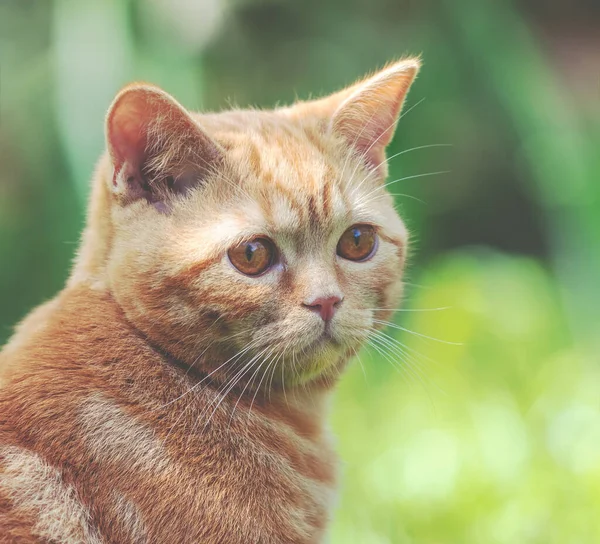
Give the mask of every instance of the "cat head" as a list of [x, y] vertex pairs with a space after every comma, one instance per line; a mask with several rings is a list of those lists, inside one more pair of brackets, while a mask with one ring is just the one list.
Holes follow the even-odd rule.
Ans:
[[384, 186], [387, 173], [385, 150], [393, 135], [404, 98], [418, 70], [420, 62], [410, 58], [391, 65], [372, 76], [329, 97], [269, 111], [237, 110], [213, 114], [192, 114], [159, 88], [143, 84], [130, 85], [120, 92], [109, 109], [106, 125], [108, 155], [98, 177], [101, 183], [92, 217], [102, 217], [96, 228], [103, 233], [96, 252], [101, 257], [103, 280], [131, 323], [156, 345], [177, 359], [219, 379], [237, 380], [260, 387], [259, 380], [288, 386], [334, 377], [400, 298], [408, 234]]

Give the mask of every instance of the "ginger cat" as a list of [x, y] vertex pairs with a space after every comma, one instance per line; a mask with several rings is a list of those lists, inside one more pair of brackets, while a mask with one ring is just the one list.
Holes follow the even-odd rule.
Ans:
[[87, 224], [71, 277], [63, 291], [27, 316], [0, 355], [0, 543], [149, 543], [264, 544], [324, 542], [336, 490], [336, 458], [325, 418], [332, 388], [347, 363], [400, 298], [408, 234], [384, 185], [387, 172], [385, 157], [405, 96], [420, 66], [417, 59], [405, 59], [329, 97], [269, 111], [236, 110], [213, 114], [190, 113], [164, 91], [146, 84], [133, 84], [119, 92], [106, 117], [106, 151], [95, 172]]

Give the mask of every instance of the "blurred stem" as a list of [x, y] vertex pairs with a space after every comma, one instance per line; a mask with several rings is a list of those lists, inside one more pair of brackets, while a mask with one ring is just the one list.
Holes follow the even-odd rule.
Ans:
[[[581, 340], [594, 335], [596, 310], [600, 305], [600, 290], [598, 286], [598, 274], [600, 270], [600, 252], [593, 250], [600, 247], [600, 219], [596, 211], [599, 187], [593, 180], [593, 150], [588, 139], [584, 138], [582, 126], [566, 97], [561, 96], [554, 74], [538, 48], [529, 30], [510, 2], [483, 2], [468, 0], [444, 0], [445, 13], [458, 31], [459, 43], [465, 50], [465, 56], [471, 59], [475, 68], [488, 83], [492, 94], [500, 101], [523, 145], [523, 157], [535, 183], [534, 193], [543, 209], [553, 251], [554, 266], [560, 281], [563, 298], [568, 310], [573, 335]], [[487, 56], [479, 55], [484, 50]]]

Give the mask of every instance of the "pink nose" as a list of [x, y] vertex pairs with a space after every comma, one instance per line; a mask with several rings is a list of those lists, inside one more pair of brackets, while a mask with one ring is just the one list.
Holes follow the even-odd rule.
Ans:
[[320, 314], [323, 320], [327, 321], [331, 320], [342, 301], [342, 297], [334, 296], [328, 297], [320, 297], [308, 303], [304, 303], [304, 306], [313, 311]]

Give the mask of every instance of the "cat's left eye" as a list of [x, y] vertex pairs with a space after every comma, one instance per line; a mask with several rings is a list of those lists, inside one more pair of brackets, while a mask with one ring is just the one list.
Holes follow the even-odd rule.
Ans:
[[375, 253], [377, 246], [377, 237], [376, 230], [373, 226], [366, 224], [356, 224], [346, 230], [339, 240], [337, 247], [337, 254], [345, 259], [353, 261], [364, 261], [368, 259]]
[[273, 264], [275, 257], [275, 246], [268, 238], [258, 238], [253, 240], [241, 243], [229, 249], [228, 254], [229, 260], [236, 269], [242, 273], [249, 276], [257, 276], [263, 273]]

